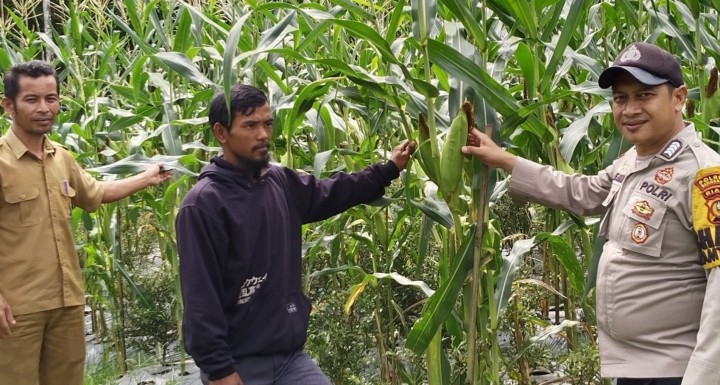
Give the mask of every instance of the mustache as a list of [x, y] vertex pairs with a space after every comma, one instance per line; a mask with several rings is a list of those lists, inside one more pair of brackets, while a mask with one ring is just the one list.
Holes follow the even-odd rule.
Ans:
[[270, 149], [270, 143], [268, 142], [263, 142], [261, 143], [256, 145], [252, 147], [253, 150], [262, 149], [262, 148], [266, 148]]

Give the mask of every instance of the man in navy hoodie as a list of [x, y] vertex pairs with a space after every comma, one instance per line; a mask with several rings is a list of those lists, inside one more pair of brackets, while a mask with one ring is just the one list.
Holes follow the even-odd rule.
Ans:
[[236, 84], [232, 89], [231, 116], [222, 91], [214, 96], [209, 109], [209, 121], [216, 139], [222, 145], [223, 154], [214, 158], [201, 172], [198, 183], [188, 192], [179, 210], [176, 222], [182, 292], [184, 303], [184, 345], [201, 370], [204, 384], [217, 385], [295, 385], [329, 385], [329, 380], [303, 351], [311, 305], [301, 290], [301, 224], [327, 219], [349, 208], [382, 197], [385, 188], [406, 167], [416, 143], [407, 141], [394, 148], [389, 162], [374, 164], [355, 174], [340, 173], [323, 180], [270, 164], [269, 147], [273, 121], [266, 95], [255, 87]]

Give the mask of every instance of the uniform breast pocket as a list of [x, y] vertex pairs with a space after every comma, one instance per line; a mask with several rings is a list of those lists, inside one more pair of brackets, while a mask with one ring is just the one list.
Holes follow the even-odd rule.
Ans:
[[667, 209], [667, 205], [651, 196], [640, 194], [634, 194], [622, 210], [624, 217], [622, 223], [621, 236], [621, 243], [625, 249], [653, 257], [659, 257], [661, 252], [665, 225], [664, 219]]
[[23, 227], [32, 226], [41, 223], [46, 215], [47, 210], [41, 203], [39, 186], [35, 185], [26, 185], [28, 186], [5, 187], [3, 190], [4, 197], [6, 204], [3, 208], [3, 219], [13, 226]]
[[60, 188], [62, 199], [62, 213], [64, 217], [70, 217], [72, 209], [72, 198], [76, 196], [76, 191], [70, 186], [67, 180], [62, 180], [64, 181], [60, 181]]

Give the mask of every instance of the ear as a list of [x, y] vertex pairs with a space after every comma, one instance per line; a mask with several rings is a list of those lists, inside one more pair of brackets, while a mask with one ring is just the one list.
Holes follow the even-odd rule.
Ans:
[[224, 144], [227, 142], [228, 138], [228, 132], [227, 128], [220, 123], [218, 122], [217, 122], [213, 125], [212, 130], [215, 136], [219, 143]]
[[678, 87], [673, 90], [673, 95], [672, 95], [675, 106], [676, 112], [682, 112], [688, 95], [688, 90], [686, 85], [681, 85], [683, 86]]
[[14, 112], [14, 105], [12, 101], [8, 98], [3, 96], [2, 101], [2, 105], [6, 113], [11, 115], [12, 116]]

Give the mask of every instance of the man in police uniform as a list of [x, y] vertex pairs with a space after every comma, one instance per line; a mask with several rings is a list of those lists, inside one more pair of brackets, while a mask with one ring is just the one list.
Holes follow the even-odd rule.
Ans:
[[600, 235], [608, 240], [601, 256], [597, 282], [598, 329], [602, 377], [616, 377], [619, 385], [703, 385], [720, 384], [720, 301], [715, 297], [720, 291], [720, 219], [720, 156], [697, 138], [694, 126], [682, 120], [682, 110], [688, 94], [678, 61], [669, 53], [651, 44], [638, 42], [626, 47], [611, 66], [600, 75], [599, 84], [602, 88], [612, 87], [612, 111], [616, 126], [633, 147], [596, 176], [568, 175], [505, 152], [478, 130], [472, 131], [463, 152], [477, 157], [490, 166], [502, 168], [511, 174], [509, 192], [516, 200], [531, 201], [583, 215], [604, 214]]

